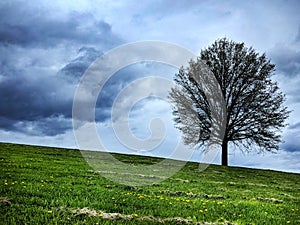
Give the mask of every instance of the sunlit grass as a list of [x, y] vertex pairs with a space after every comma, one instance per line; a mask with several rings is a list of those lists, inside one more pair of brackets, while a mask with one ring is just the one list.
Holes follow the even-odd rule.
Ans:
[[[300, 200], [300, 174], [239, 168], [222, 167], [213, 165], [209, 166], [207, 170], [199, 172], [197, 163], [189, 163], [180, 171], [172, 177], [158, 184], [152, 186], [138, 187], [125, 186], [106, 179], [97, 174], [91, 169], [77, 150], [71, 150], [8, 144], [1, 143], [0, 148], [0, 224], [179, 224], [193, 224], [208, 222], [219, 224], [300, 224], [300, 214], [299, 210]], [[136, 163], [152, 164], [162, 159], [133, 156], [117, 155], [118, 159], [128, 163]]]

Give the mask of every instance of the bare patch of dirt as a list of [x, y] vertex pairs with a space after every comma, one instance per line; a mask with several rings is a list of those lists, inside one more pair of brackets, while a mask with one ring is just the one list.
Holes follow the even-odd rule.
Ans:
[[7, 206], [11, 205], [11, 202], [9, 198], [5, 197], [0, 197], [0, 205]]
[[256, 200], [264, 202], [272, 202], [278, 204], [283, 203], [283, 201], [278, 199], [272, 198], [263, 198], [259, 197], [257, 198], [256, 199]]
[[200, 194], [189, 192], [179, 191], [173, 192], [175, 191], [165, 190], [161, 190], [160, 193], [167, 194], [171, 196], [186, 196], [184, 195], [191, 197], [198, 197], [199, 195]]
[[204, 198], [211, 199], [225, 199], [225, 197], [221, 195], [209, 195], [205, 194], [204, 197]]
[[261, 187], [269, 187], [267, 185], [263, 184], [247, 183], [247, 185]]
[[[155, 224], [159, 223], [163, 224], [167, 222], [171, 222], [175, 224], [187, 224], [208, 225], [218, 225], [216, 224], [228, 225], [232, 223], [225, 222], [221, 223], [209, 222], [198, 222], [190, 219], [180, 218], [182, 217], [162, 218], [150, 216], [140, 216], [136, 214], [129, 215], [125, 215], [120, 213], [106, 213], [102, 211], [99, 211], [85, 207], [86, 208], [69, 209], [67, 210], [76, 215], [83, 215], [95, 217], [98, 217], [102, 219], [113, 220], [135, 220], [148, 221]], [[60, 208], [61, 211], [64, 208]]]
[[86, 215], [95, 217], [100, 215], [99, 214], [96, 210], [90, 209], [86, 207], [84, 208], [79, 209], [81, 208], [79, 208], [74, 210], [70, 210], [73, 214], [78, 215]]

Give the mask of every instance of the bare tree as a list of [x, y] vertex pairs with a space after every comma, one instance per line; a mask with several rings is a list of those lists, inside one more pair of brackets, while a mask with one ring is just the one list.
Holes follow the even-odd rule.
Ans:
[[216, 41], [209, 47], [201, 51], [200, 56], [195, 60], [190, 60], [188, 68], [181, 68], [174, 78], [176, 85], [171, 91], [169, 97], [174, 106], [173, 111], [176, 127], [182, 132], [184, 143], [200, 147], [207, 143], [210, 138], [215, 121], [212, 120], [212, 110], [208, 95], [204, 90], [208, 84], [195, 79], [200, 72], [204, 62], [212, 72], [209, 76], [213, 76], [217, 82], [222, 93], [225, 105], [226, 117], [225, 115], [224, 131], [221, 144], [222, 148], [222, 165], [228, 165], [228, 143], [230, 142], [239, 147], [248, 151], [255, 149], [261, 151], [271, 151], [278, 150], [281, 137], [279, 130], [286, 125], [285, 121], [288, 117], [289, 112], [283, 104], [285, 100], [284, 94], [280, 92], [277, 83], [270, 79], [275, 70], [275, 66], [267, 59], [265, 54], [259, 55], [252, 47], [248, 48], [242, 43], [237, 43], [225, 38]]

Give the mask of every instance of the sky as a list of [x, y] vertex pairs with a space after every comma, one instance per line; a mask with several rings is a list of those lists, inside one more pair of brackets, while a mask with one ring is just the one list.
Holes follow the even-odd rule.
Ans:
[[[255, 152], [245, 153], [233, 148], [229, 152], [229, 165], [295, 172], [300, 173], [300, 94], [300, 26], [299, 1], [280, 0], [260, 1], [181, 1], [177, 0], [119, 1], [94, 0], [62, 1], [55, 0], [34, 1], [1, 0], [0, 5], [0, 142], [6, 142], [74, 148], [78, 148], [73, 129], [72, 106], [76, 89], [89, 66], [102, 55], [115, 48], [134, 42], [152, 40], [173, 43], [186, 49], [197, 55], [219, 38], [226, 37], [237, 42], [244, 42], [247, 47], [251, 46], [261, 54], [265, 52], [267, 56], [277, 67], [273, 79], [277, 81], [282, 92], [286, 94], [286, 105], [291, 112], [287, 127], [283, 129], [280, 150], [275, 154], [268, 153], [260, 154]], [[132, 106], [128, 113], [116, 112], [128, 118], [131, 132], [140, 140], [146, 139], [150, 136], [156, 139], [148, 128], [152, 118], [160, 118], [164, 122], [165, 136], [158, 143], [158, 147], [149, 152], [139, 148], [132, 150], [128, 144], [121, 143], [113, 128], [111, 116], [113, 105], [120, 92], [134, 81], [153, 75], [171, 80], [178, 69], [161, 63], [149, 62], [139, 62], [121, 69], [110, 77], [97, 97], [95, 108], [95, 121], [98, 135], [106, 149], [110, 151], [168, 157], [177, 144], [180, 134], [174, 127], [170, 105], [163, 99], [152, 97], [141, 99]], [[144, 83], [139, 83], [138, 88], [143, 89], [147, 88], [160, 90], [164, 89], [163, 84], [150, 84], [146, 87]], [[191, 158], [195, 161], [201, 160], [201, 153], [197, 150]], [[130, 92], [126, 96], [129, 100], [139, 92]], [[220, 155], [218, 155], [213, 163], [220, 163]]]

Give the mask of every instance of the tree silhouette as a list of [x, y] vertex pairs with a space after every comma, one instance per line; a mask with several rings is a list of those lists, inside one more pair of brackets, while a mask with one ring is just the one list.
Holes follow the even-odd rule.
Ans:
[[[217, 112], [210, 100], [215, 93], [211, 93], [214, 88], [209, 88], [211, 82], [207, 82], [207, 77], [211, 77], [217, 82], [225, 104], [224, 127], [221, 143], [219, 143], [222, 147], [222, 165], [228, 165], [228, 144], [229, 142], [248, 151], [255, 149], [261, 151], [271, 151], [278, 150], [281, 137], [279, 132], [281, 128], [285, 126], [285, 121], [288, 117], [289, 112], [283, 104], [285, 100], [284, 94], [280, 92], [277, 83], [270, 79], [275, 70], [275, 66], [267, 59], [265, 54], [259, 55], [252, 47], [248, 48], [242, 43], [238, 43], [224, 38], [216, 41], [209, 47], [201, 51], [200, 56], [195, 60], [191, 60], [187, 68], [181, 68], [174, 78], [176, 86], [170, 92], [169, 97], [173, 105], [174, 120], [178, 129], [182, 132], [185, 144], [201, 147], [209, 141], [215, 122], [212, 118], [219, 118], [211, 116], [213, 112]], [[208, 66], [210, 72], [203, 70], [203, 65]], [[197, 79], [201, 73], [202, 79]], [[205, 78], [202, 77], [206, 73]]]

